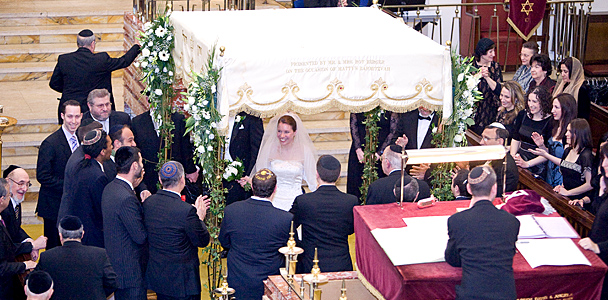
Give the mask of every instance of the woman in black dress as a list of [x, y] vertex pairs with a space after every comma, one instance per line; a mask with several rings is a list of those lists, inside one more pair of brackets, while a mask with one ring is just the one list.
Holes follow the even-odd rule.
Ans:
[[495, 122], [500, 104], [499, 96], [502, 89], [501, 82], [503, 81], [502, 72], [499, 64], [493, 60], [495, 56], [495, 43], [490, 39], [486, 38], [482, 38], [478, 43], [475, 50], [475, 55], [474, 66], [480, 70], [482, 77], [478, 85], [478, 88], [484, 98], [476, 103], [475, 118], [475, 125], [471, 127], [476, 133], [480, 134], [487, 125]]
[[[534, 154], [529, 150], [537, 147], [532, 137], [534, 132], [540, 134], [545, 142], [551, 137], [553, 128], [553, 119], [551, 116], [551, 96], [543, 87], [536, 87], [528, 96], [526, 103], [526, 109], [520, 112], [515, 120], [513, 128], [513, 135], [510, 150], [511, 155], [520, 165], [522, 161], [528, 161], [538, 156]], [[545, 177], [545, 171], [546, 163], [541, 163], [529, 168], [532, 173], [539, 175], [543, 178]]]
[[592, 141], [591, 132], [589, 124], [585, 119], [578, 118], [571, 121], [566, 130], [566, 141], [567, 147], [564, 151], [561, 159], [549, 154], [546, 150], [540, 148], [529, 150], [535, 154], [540, 155], [560, 166], [560, 171], [563, 176], [563, 184], [555, 187], [554, 191], [571, 199], [570, 204], [582, 206], [589, 203], [589, 197], [586, 197], [592, 189], [591, 181], [594, 156], [592, 152]]
[[[580, 239], [579, 244], [583, 249], [591, 250], [599, 256], [604, 262], [608, 264], [608, 201], [606, 201], [608, 197], [608, 143], [604, 143], [601, 147], [600, 151], [603, 158], [601, 167], [602, 167], [604, 175], [600, 181], [600, 185], [594, 196], [594, 202], [597, 201], [602, 203], [596, 215], [588, 238]], [[602, 291], [601, 299], [608, 299], [608, 280], [604, 280]]]
[[[361, 198], [361, 193], [359, 189], [363, 182], [362, 178], [364, 165], [363, 162], [363, 152], [365, 145], [366, 130], [364, 122], [365, 120], [365, 113], [351, 113], [350, 118], [350, 129], [352, 140], [351, 148], [349, 154], [348, 162], [347, 185], [347, 193]], [[386, 176], [383, 172], [379, 159], [383, 151], [388, 145], [392, 139], [398, 122], [398, 114], [386, 111], [381, 111], [380, 119], [377, 124], [379, 128], [378, 139], [378, 146], [376, 153], [378, 161], [376, 163], [378, 176], [381, 178]]]

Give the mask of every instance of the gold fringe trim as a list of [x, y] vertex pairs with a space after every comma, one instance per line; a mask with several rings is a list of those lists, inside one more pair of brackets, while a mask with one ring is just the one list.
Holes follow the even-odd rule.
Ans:
[[537, 24], [530, 32], [527, 36], [520, 31], [519, 29], [510, 18], [509, 16], [507, 19], [507, 21], [518, 35], [524, 39], [526, 41], [528, 41], [536, 31], [541, 24], [541, 22], [542, 20], [537, 23]]
[[399, 113], [404, 113], [415, 109], [421, 106], [434, 111], [441, 111], [444, 106], [428, 103], [425, 99], [420, 99], [412, 103], [405, 105], [394, 105], [383, 102], [381, 99], [376, 99], [365, 105], [347, 105], [335, 99], [331, 99], [327, 104], [314, 108], [304, 107], [297, 105], [292, 102], [288, 102], [276, 108], [269, 110], [260, 111], [252, 107], [247, 104], [243, 104], [238, 107], [231, 107], [228, 115], [232, 117], [243, 111], [251, 115], [263, 118], [268, 118], [284, 112], [288, 110], [300, 114], [308, 115], [320, 113], [333, 109], [353, 113], [367, 112], [379, 106], [384, 110]]
[[357, 274], [358, 278], [362, 284], [376, 299], [381, 300], [385, 300], [384, 296], [374, 287], [371, 285], [360, 271], [355, 262], [355, 267], [357, 270]]

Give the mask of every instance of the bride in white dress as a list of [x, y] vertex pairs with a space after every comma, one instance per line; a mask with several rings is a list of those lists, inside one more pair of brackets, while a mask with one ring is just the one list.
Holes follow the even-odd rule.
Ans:
[[[305, 180], [309, 188], [312, 192], [317, 189], [316, 175], [316, 162], [317, 158], [316, 151], [306, 129], [297, 115], [291, 113], [287, 113], [273, 117], [266, 128], [261, 144], [256, 164], [253, 170], [254, 173], [264, 168], [267, 168], [274, 172], [277, 177], [276, 193], [272, 201], [274, 207], [287, 211], [289, 211], [295, 198], [302, 193], [302, 184]], [[250, 179], [246, 177], [239, 181], [243, 184]]]

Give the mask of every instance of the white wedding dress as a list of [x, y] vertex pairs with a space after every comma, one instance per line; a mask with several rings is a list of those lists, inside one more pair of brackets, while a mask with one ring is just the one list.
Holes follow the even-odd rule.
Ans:
[[278, 208], [285, 211], [289, 211], [296, 197], [302, 194], [303, 170], [303, 164], [298, 161], [288, 161], [276, 159], [270, 162], [270, 170], [275, 173], [277, 179], [276, 192], [272, 202], [274, 207]]

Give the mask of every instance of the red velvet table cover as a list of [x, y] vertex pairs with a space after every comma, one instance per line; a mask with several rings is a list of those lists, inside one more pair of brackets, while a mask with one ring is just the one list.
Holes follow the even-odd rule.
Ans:
[[[450, 215], [456, 213], [456, 208], [464, 208], [469, 206], [469, 200], [461, 201], [438, 202], [435, 206], [420, 210], [415, 203], [404, 203], [402, 208], [395, 204], [360, 206], [354, 208], [354, 223], [356, 239], [356, 258], [357, 266], [363, 276], [387, 299], [403, 300], [408, 299], [455, 299], [455, 286], [460, 283], [462, 273], [461, 268], [452, 267], [445, 262], [408, 265], [395, 267], [372, 235], [371, 230], [378, 228], [396, 228], [405, 226], [402, 218], [413, 217]], [[515, 255], [513, 265], [518, 299], [579, 299], [583, 300], [600, 299], [601, 290], [604, 276], [608, 268], [599, 257], [592, 252], [579, 247], [593, 266], [541, 266], [533, 270], [518, 251]], [[411, 241], [420, 243], [425, 241]]]

